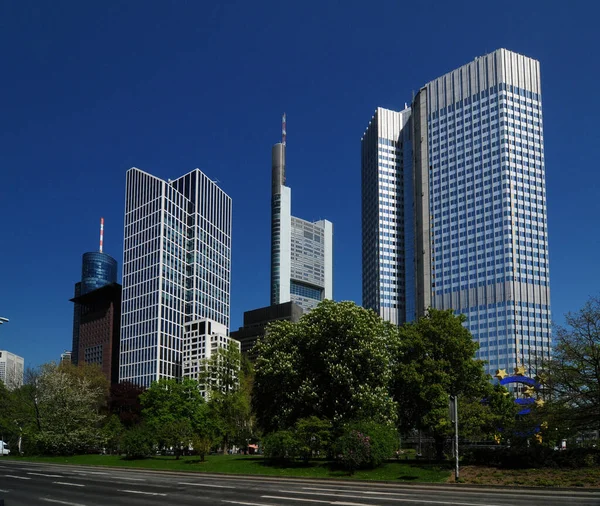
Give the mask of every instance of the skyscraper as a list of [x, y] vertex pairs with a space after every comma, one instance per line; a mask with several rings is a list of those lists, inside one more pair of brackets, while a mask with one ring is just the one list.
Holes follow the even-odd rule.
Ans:
[[302, 307], [305, 312], [317, 306], [320, 301], [333, 298], [333, 224], [327, 220], [312, 222], [291, 216], [291, 189], [285, 185], [286, 153], [285, 128], [285, 115], [283, 121], [283, 141], [274, 145], [272, 149], [272, 195], [271, 218], [271, 305], [285, 303], [291, 301]]
[[5, 350], [0, 350], [0, 381], [4, 383], [7, 389], [12, 390], [20, 387], [23, 385], [24, 377], [24, 360], [23, 358]]
[[73, 337], [72, 342], [71, 359], [73, 364], [77, 365], [79, 360], [79, 342], [81, 311], [79, 303], [75, 301], [78, 297], [117, 281], [117, 261], [109, 255], [103, 252], [103, 243], [104, 219], [101, 217], [100, 232], [100, 244], [99, 251], [95, 252], [88, 252], [83, 254], [82, 262], [81, 281], [75, 284], [74, 295], [74, 300]]
[[[389, 197], [384, 182], [390, 155], [386, 136], [374, 133], [382, 118], [401, 114], [378, 109], [362, 140], [363, 162], [363, 199], [370, 201], [363, 206], [363, 302], [386, 316], [374, 302], [385, 295], [380, 282], [387, 273], [389, 250], [370, 251], [368, 237], [378, 237], [379, 243], [405, 259], [403, 263], [392, 256], [393, 268], [405, 274], [392, 280], [396, 291], [406, 294], [403, 319], [409, 320], [424, 313], [428, 307], [449, 308], [468, 317], [466, 324], [480, 345], [478, 357], [488, 361], [488, 372], [522, 366], [534, 372], [540, 359], [549, 357], [551, 342], [545, 175], [539, 62], [503, 49], [499, 49], [426, 84], [416, 95], [398, 138], [391, 137], [392, 142], [404, 143], [401, 151], [412, 150], [411, 160], [394, 161], [397, 181], [390, 184], [396, 191], [396, 210], [404, 210], [394, 237], [386, 238], [388, 230], [371, 216], [385, 217]], [[377, 160], [370, 156], [364, 153], [377, 153]]]
[[178, 378], [182, 376], [182, 343], [185, 323], [208, 318], [229, 328], [231, 245], [231, 199], [212, 181], [198, 169], [173, 181], [165, 181], [133, 167], [127, 172], [125, 211], [123, 278], [120, 362], [119, 381], [130, 381], [146, 388], [153, 381], [163, 377]]

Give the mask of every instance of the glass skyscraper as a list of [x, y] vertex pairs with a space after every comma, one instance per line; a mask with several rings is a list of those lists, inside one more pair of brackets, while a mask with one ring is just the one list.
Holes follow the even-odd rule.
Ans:
[[286, 147], [283, 142], [273, 145], [272, 153], [271, 268], [271, 304], [275, 305], [291, 301], [299, 305], [306, 312], [314, 308], [324, 299], [333, 299], [333, 224], [327, 220], [312, 222], [291, 216], [291, 189], [285, 185], [285, 167]]
[[[488, 372], [524, 365], [529, 372], [535, 372], [540, 359], [550, 356], [551, 334], [545, 175], [539, 62], [501, 48], [428, 83], [415, 95], [409, 116], [396, 142], [409, 138], [412, 151], [411, 159], [395, 164], [397, 183], [391, 182], [398, 199], [397, 208], [404, 211], [389, 247], [405, 261], [394, 261], [392, 267], [405, 274], [396, 278], [396, 291], [407, 295], [398, 321], [409, 320], [423, 313], [429, 307], [452, 309], [467, 316], [466, 324], [480, 345], [478, 357], [488, 362]], [[382, 226], [388, 200], [388, 192], [382, 181], [389, 167], [387, 137], [374, 132], [384, 111], [379, 109], [363, 137], [363, 200], [369, 200], [363, 207], [363, 302], [387, 317], [375, 302], [386, 295], [381, 284], [382, 275], [373, 273], [373, 268], [385, 269], [388, 252], [380, 250], [388, 230]], [[366, 236], [378, 238], [379, 250], [370, 249]]]
[[231, 245], [231, 199], [212, 181], [198, 169], [173, 181], [165, 181], [133, 167], [127, 172], [124, 238], [123, 289], [119, 380], [132, 382], [145, 387], [162, 377], [177, 378], [182, 376], [182, 343], [185, 323], [205, 318], [209, 318], [229, 328]]

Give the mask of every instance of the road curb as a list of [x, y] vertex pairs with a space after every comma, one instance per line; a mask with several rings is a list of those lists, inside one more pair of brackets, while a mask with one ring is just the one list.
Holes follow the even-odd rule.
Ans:
[[98, 465], [88, 464], [75, 464], [54, 462], [50, 463], [14, 459], [10, 461], [38, 465], [55, 465], [67, 467], [113, 469], [123, 471], [140, 471], [167, 475], [202, 476], [214, 478], [236, 478], [251, 481], [267, 481], [280, 482], [291, 481], [299, 483], [318, 483], [329, 484], [334, 483], [346, 485], [377, 486], [385, 485], [391, 488], [429, 489], [452, 490], [494, 491], [507, 490], [521, 492], [526, 495], [533, 495], [540, 492], [555, 492], [570, 493], [577, 492], [583, 495], [600, 493], [600, 488], [582, 487], [551, 487], [515, 486], [475, 484], [422, 482], [416, 483], [391, 481], [387, 480], [372, 480], [325, 478], [310, 479], [305, 477], [285, 476], [279, 476], [256, 474], [251, 475], [230, 473], [212, 473], [200, 471], [188, 471], [156, 469], [142, 467]]

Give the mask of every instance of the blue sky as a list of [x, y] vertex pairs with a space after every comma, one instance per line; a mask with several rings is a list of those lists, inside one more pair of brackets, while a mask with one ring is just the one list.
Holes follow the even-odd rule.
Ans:
[[597, 3], [585, 2], [585, 16], [575, 3], [551, 1], [500, 4], [485, 2], [312, 1], [284, 2], [145, 0], [87, 2], [32, 0], [0, 3], [0, 122], [0, 315], [12, 320], [0, 328], [0, 347], [24, 356], [28, 366], [56, 359], [71, 346], [73, 285], [80, 275], [82, 253], [98, 249], [99, 217], [105, 217], [105, 251], [122, 262], [125, 171], [133, 165], [163, 178], [175, 178], [197, 167], [216, 180], [233, 199], [232, 328], [240, 326], [243, 312], [269, 303], [269, 260], [270, 146], [280, 140], [280, 116], [285, 110], [288, 120], [287, 180], [292, 189], [293, 213], [306, 219], [327, 218], [334, 223], [334, 299], [361, 301], [360, 203], [360, 138], [376, 106], [401, 109], [422, 84], [501, 46], [541, 60], [548, 205], [552, 307], [555, 321], [598, 293], [600, 189], [597, 152], [600, 109], [597, 20], [600, 13]]

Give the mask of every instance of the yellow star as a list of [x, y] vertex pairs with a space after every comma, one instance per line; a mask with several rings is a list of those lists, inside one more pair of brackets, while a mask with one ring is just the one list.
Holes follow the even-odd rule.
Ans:
[[525, 376], [525, 367], [523, 366], [517, 366], [514, 370], [515, 375]]
[[500, 380], [504, 379], [508, 375], [505, 369], [498, 369], [496, 372], [495, 377], [499, 379]]
[[538, 443], [542, 443], [542, 435], [538, 433], [538, 434], [535, 435], [535, 438]]
[[545, 403], [543, 399], [537, 399], [535, 402], [535, 403], [538, 407], [542, 407]]
[[531, 397], [535, 392], [535, 391], [534, 387], [530, 386], [526, 386], [523, 390], [523, 394], [528, 397]]
[[494, 440], [496, 444], [500, 444], [501, 440], [500, 436], [496, 434], [495, 436], [494, 434]]
[[547, 378], [546, 374], [542, 373], [538, 373], [535, 378], [539, 383], [543, 383], [545, 382]]
[[545, 421], [541, 423], [541, 428], [545, 430], [548, 428], [548, 423], [549, 422]]

